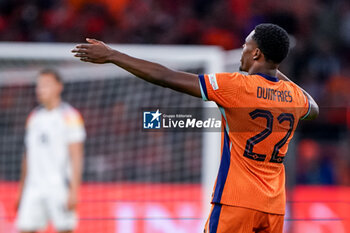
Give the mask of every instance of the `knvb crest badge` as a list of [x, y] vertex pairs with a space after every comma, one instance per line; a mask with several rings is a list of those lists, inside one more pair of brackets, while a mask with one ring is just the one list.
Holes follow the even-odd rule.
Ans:
[[143, 112], [143, 128], [146, 129], [160, 129], [161, 127], [161, 114], [163, 114], [159, 112], [159, 108], [157, 111], [152, 111], [146, 112], [148, 111]]

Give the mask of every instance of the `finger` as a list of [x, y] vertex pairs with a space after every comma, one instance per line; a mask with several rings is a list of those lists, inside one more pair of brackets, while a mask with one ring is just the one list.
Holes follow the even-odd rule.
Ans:
[[71, 51], [71, 52], [76, 53], [85, 53], [89, 50], [85, 48], [76, 48], [72, 50]]
[[81, 57], [80, 60], [84, 62], [93, 62], [93, 60], [87, 57]]
[[89, 44], [78, 44], [78, 46], [77, 44], [75, 48], [82, 48], [87, 49], [91, 47], [91, 45]]
[[86, 38], [86, 41], [92, 44], [100, 44], [104, 42], [100, 41], [99, 41], [95, 39]]
[[77, 57], [87, 57], [87, 53], [75, 53], [74, 56]]

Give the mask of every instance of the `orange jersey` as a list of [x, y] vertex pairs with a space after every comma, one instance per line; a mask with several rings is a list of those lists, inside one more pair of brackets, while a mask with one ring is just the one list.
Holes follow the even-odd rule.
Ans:
[[298, 86], [293, 83], [280, 80], [263, 74], [245, 75], [238, 73], [219, 73], [210, 75], [200, 75], [199, 78], [202, 96], [204, 100], [210, 100], [216, 102], [222, 114], [222, 125], [221, 162], [213, 193], [212, 203], [217, 203], [248, 208], [275, 214], [285, 214], [285, 174], [283, 162], [290, 141], [300, 119], [308, 114], [310, 105], [307, 98]]

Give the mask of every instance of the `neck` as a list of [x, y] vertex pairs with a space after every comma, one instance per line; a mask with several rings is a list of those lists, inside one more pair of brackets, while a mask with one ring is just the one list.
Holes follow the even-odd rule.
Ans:
[[50, 110], [54, 109], [60, 105], [61, 104], [61, 100], [59, 97], [58, 99], [54, 99], [50, 101], [46, 102], [48, 103], [43, 103], [43, 105], [46, 109]]
[[255, 63], [248, 71], [248, 74], [253, 74], [260, 73], [265, 74], [270, 76], [275, 77], [277, 76], [277, 72], [278, 66], [274, 64], [264, 63], [263, 64], [259, 63]]

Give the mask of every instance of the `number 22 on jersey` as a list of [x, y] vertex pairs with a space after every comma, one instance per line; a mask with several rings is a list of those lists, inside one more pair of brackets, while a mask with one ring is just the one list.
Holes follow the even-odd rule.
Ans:
[[[268, 137], [272, 132], [272, 128], [274, 119], [272, 113], [267, 110], [257, 109], [249, 113], [250, 117], [254, 120], [258, 118], [266, 118], [266, 127], [263, 131], [248, 139], [245, 147], [244, 156], [250, 159], [258, 161], [265, 161], [267, 154], [261, 154], [253, 152], [254, 146], [262, 141]], [[289, 123], [289, 129], [284, 137], [274, 145], [274, 148], [269, 162], [276, 163], [282, 163], [284, 158], [283, 156], [279, 156], [279, 151], [288, 140], [293, 130], [294, 122], [294, 118], [293, 114], [289, 113], [281, 113], [277, 118], [279, 125], [286, 121], [290, 122]]]

